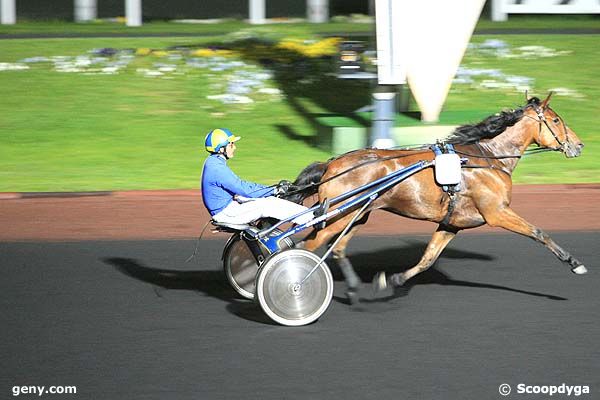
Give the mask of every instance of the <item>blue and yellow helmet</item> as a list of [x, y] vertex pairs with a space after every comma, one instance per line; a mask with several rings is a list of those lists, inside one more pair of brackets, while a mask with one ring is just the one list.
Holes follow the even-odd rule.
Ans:
[[232, 132], [227, 129], [223, 128], [212, 129], [206, 136], [205, 141], [205, 149], [210, 153], [218, 153], [221, 148], [226, 146], [229, 143], [235, 142], [241, 139], [241, 137], [234, 136]]

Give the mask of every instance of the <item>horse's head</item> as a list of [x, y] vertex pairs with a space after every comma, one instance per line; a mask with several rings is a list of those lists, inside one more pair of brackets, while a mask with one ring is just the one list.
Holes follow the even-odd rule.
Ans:
[[584, 144], [575, 133], [575, 132], [568, 127], [560, 116], [553, 110], [549, 106], [549, 102], [553, 92], [551, 92], [546, 99], [541, 102], [536, 98], [528, 99], [528, 106], [525, 115], [539, 122], [538, 132], [534, 136], [534, 142], [540, 146], [563, 152], [567, 158], [580, 156]]

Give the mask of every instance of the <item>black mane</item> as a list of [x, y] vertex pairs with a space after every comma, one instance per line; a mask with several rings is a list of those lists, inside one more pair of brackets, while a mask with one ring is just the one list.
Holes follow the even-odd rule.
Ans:
[[507, 111], [503, 111], [488, 117], [482, 121], [476, 124], [469, 124], [458, 127], [446, 140], [447, 143], [456, 144], [470, 144], [475, 143], [483, 139], [489, 139], [497, 136], [503, 132], [509, 127], [514, 125], [523, 117], [525, 109], [533, 105], [538, 107], [541, 101], [536, 97], [531, 97], [523, 108]]

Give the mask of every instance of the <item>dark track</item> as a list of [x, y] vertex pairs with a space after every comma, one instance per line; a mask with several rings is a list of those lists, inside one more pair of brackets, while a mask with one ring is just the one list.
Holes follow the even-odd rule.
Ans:
[[[256, 304], [236, 298], [220, 273], [221, 240], [206, 240], [201, 243], [199, 258], [190, 263], [183, 262], [194, 249], [194, 241], [85, 242], [77, 243], [0, 243], [2, 324], [0, 392], [9, 393], [14, 385], [77, 385], [77, 395], [49, 396], [54, 398], [107, 399], [499, 399], [498, 386], [506, 382], [514, 388], [509, 398], [550, 398], [539, 395], [515, 394], [517, 384], [542, 385], [589, 385], [592, 393], [579, 398], [594, 399], [600, 395], [600, 232], [554, 234], [556, 240], [586, 264], [591, 273], [576, 277], [540, 245], [516, 235], [462, 235], [452, 242], [435, 267], [411, 283], [403, 297], [374, 298], [365, 282], [360, 305], [346, 306], [339, 274], [333, 267], [336, 283], [333, 305], [316, 324], [299, 328], [280, 327], [271, 323]], [[378, 269], [400, 270], [417, 262], [428, 238], [424, 236], [399, 237], [358, 237], [351, 245], [351, 259], [366, 283]]]

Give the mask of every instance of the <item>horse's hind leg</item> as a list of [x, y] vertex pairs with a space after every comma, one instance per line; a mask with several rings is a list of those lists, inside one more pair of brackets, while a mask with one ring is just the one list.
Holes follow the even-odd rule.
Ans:
[[483, 214], [489, 226], [499, 227], [527, 236], [541, 243], [553, 253], [560, 260], [566, 263], [570, 266], [572, 272], [576, 274], [585, 274], [587, 271], [586, 267], [569, 253], [556, 244], [544, 231], [529, 223], [517, 214], [511, 209], [507, 207], [488, 214]]
[[380, 272], [375, 275], [373, 282], [374, 288], [377, 290], [385, 289], [389, 285], [396, 287], [402, 286], [409, 279], [431, 267], [435, 262], [443, 250], [447, 245], [455, 236], [458, 231], [444, 226], [440, 225], [429, 242], [425, 251], [418, 264], [402, 273], [397, 273], [390, 276], [386, 279], [384, 272]]

